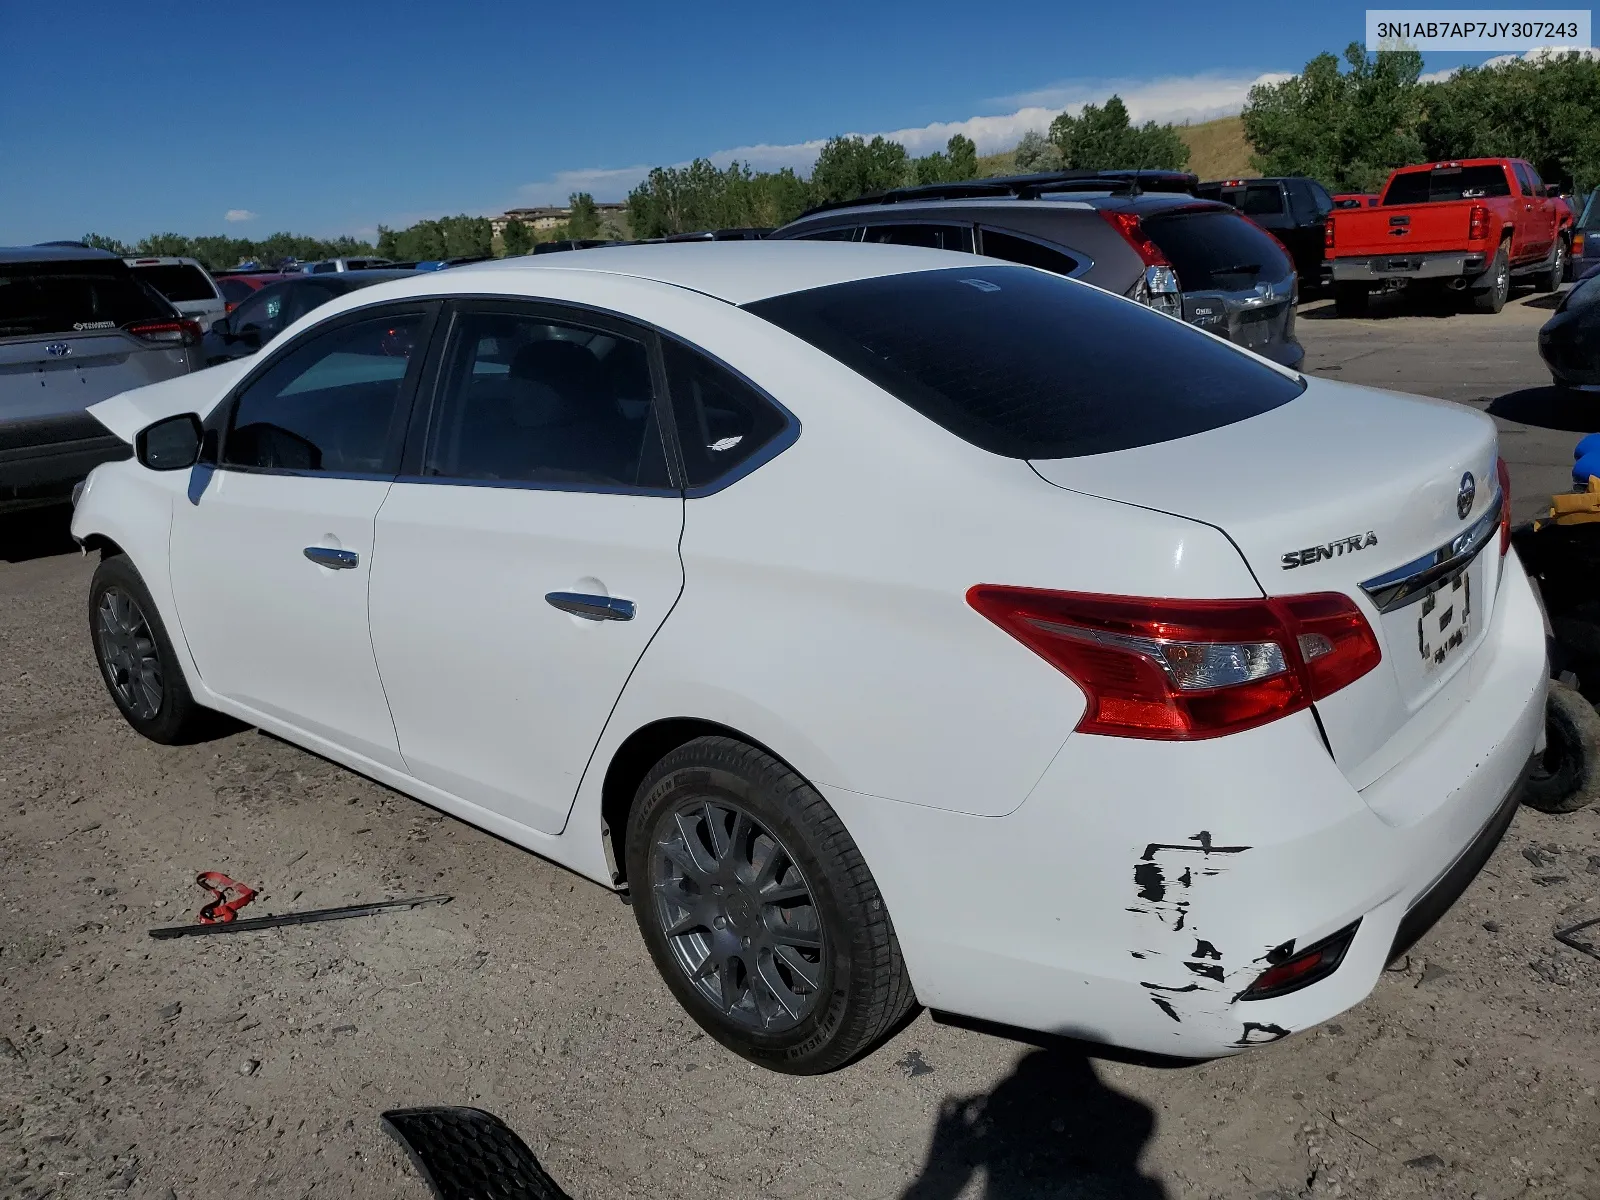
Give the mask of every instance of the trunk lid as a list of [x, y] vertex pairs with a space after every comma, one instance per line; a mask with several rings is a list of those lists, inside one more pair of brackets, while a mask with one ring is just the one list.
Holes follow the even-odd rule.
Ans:
[[[1379, 639], [1384, 658], [1375, 670], [1316, 705], [1335, 760], [1357, 787], [1365, 787], [1421, 742], [1463, 699], [1470, 673], [1464, 673], [1484, 636], [1499, 580], [1497, 445], [1493, 421], [1480, 413], [1444, 402], [1311, 379], [1303, 396], [1264, 414], [1193, 436], [1113, 453], [1032, 463], [1041, 476], [1057, 486], [1204, 521], [1228, 534], [1268, 596], [1337, 591], [1356, 600]], [[1416, 581], [1408, 592], [1399, 583], [1433, 564], [1440, 550], [1472, 551], [1461, 541], [1474, 533], [1481, 548], [1467, 568]]]
[[19, 339], [0, 339], [0, 421], [24, 421], [75, 414], [117, 393], [185, 374], [191, 367], [186, 348], [152, 346], [116, 329], [100, 331], [63, 333]]
[[1329, 218], [1334, 222], [1335, 238], [1332, 257], [1399, 256], [1421, 253], [1463, 251], [1470, 247], [1470, 210], [1482, 201], [1437, 202], [1337, 211]]

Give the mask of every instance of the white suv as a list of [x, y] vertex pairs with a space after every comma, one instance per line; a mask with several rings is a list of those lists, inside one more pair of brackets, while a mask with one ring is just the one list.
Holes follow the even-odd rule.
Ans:
[[193, 257], [131, 257], [124, 260], [138, 279], [149, 284], [169, 300], [183, 316], [196, 320], [203, 330], [208, 330], [213, 322], [227, 316], [226, 300], [207, 270]]

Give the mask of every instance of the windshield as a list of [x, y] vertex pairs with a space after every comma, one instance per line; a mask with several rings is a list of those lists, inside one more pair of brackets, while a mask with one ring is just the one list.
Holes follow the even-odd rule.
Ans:
[[1299, 396], [1305, 384], [1177, 320], [1083, 284], [1025, 267], [967, 266], [869, 279], [783, 295], [747, 305], [748, 310], [796, 335], [861, 374], [946, 430], [984, 450], [1014, 458], [1063, 458], [1121, 450], [1192, 435], [1262, 414]]
[[112, 329], [140, 320], [172, 317], [172, 308], [153, 290], [141, 285], [121, 260], [93, 259], [0, 264], [0, 337], [36, 336]]
[[1425, 171], [1402, 172], [1394, 176], [1381, 199], [1384, 206], [1426, 203], [1509, 196], [1511, 191], [1505, 168], [1498, 164], [1466, 167], [1440, 167]]

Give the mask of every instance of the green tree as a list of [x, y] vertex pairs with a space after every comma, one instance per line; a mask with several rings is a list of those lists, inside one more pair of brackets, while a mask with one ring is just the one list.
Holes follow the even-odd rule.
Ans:
[[1039, 173], [1063, 169], [1063, 160], [1059, 148], [1036, 130], [1030, 130], [1024, 133], [1014, 152], [1015, 170], [1022, 174]]
[[1116, 95], [1112, 95], [1103, 107], [1087, 103], [1076, 117], [1064, 112], [1051, 123], [1048, 137], [1060, 156], [1063, 165], [1070, 169], [1157, 169], [1180, 170], [1187, 166], [1189, 151], [1179, 132], [1171, 124], [1159, 125], [1152, 121], [1138, 127], [1132, 126], [1125, 103]]
[[910, 173], [907, 152], [901, 144], [876, 135], [868, 142], [858, 135], [830, 139], [819, 153], [810, 181], [815, 199], [820, 202], [850, 200], [902, 186]]
[[914, 159], [911, 164], [911, 175], [916, 184], [928, 184], [966, 181], [977, 177], [977, 157], [975, 144], [963, 135], [958, 134], [949, 138], [945, 150]]
[[1344, 54], [1345, 71], [1333, 54], [1323, 53], [1310, 60], [1301, 74], [1284, 81], [1252, 87], [1243, 115], [1244, 130], [1253, 148], [1252, 167], [1266, 175], [1310, 175], [1336, 191], [1374, 191], [1381, 185], [1392, 168], [1424, 160], [1424, 91], [1417, 83], [1423, 60], [1414, 50], [1367, 53], [1359, 43], [1350, 43]]
[[569, 237], [577, 239], [594, 239], [600, 237], [602, 230], [599, 211], [591, 194], [585, 192], [573, 193], [569, 198], [570, 214], [567, 224]]
[[94, 233], [87, 233], [80, 239], [87, 247], [105, 250], [117, 255], [128, 256], [131, 252], [129, 247], [124, 243], [108, 236]]
[[513, 218], [508, 220], [501, 235], [504, 256], [511, 257], [526, 255], [530, 252], [534, 244], [533, 234], [526, 225], [518, 219]]

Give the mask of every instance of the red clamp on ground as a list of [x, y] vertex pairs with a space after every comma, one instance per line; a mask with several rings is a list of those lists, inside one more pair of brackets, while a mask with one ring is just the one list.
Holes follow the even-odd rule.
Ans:
[[196, 883], [212, 893], [214, 899], [202, 908], [198, 916], [199, 924], [227, 923], [235, 920], [238, 910], [250, 903], [257, 891], [219, 872], [208, 871], [198, 874]]

